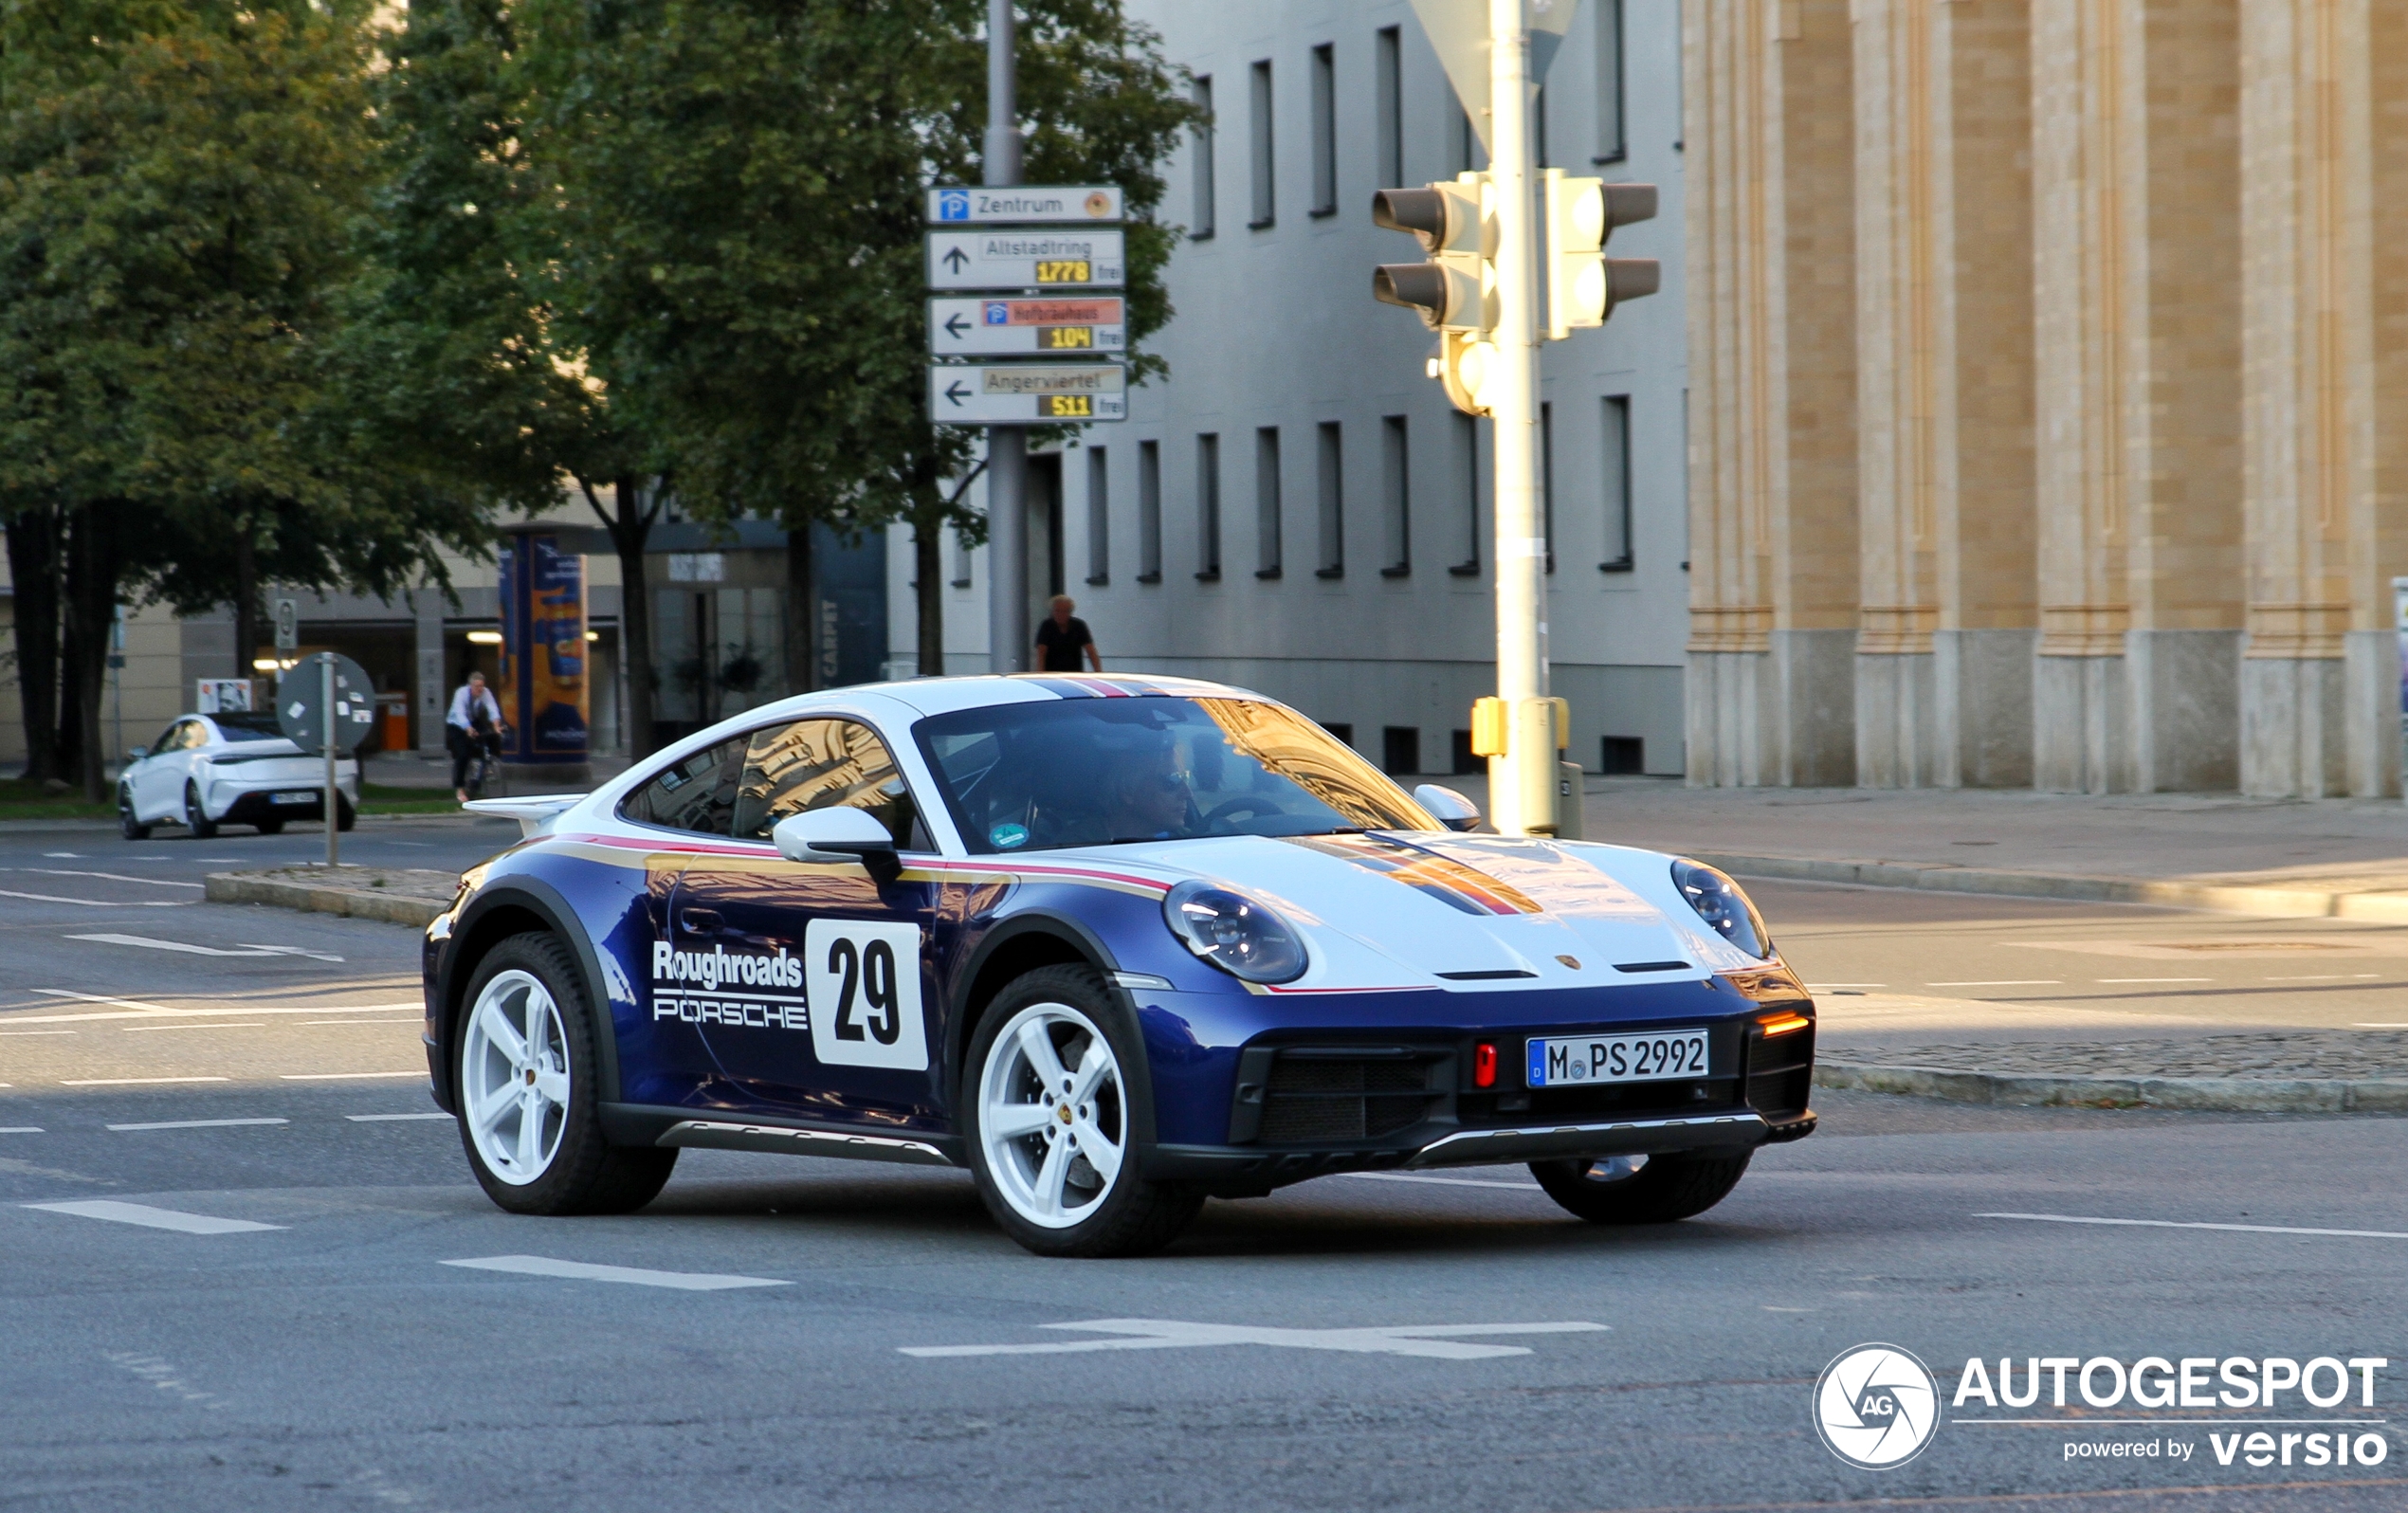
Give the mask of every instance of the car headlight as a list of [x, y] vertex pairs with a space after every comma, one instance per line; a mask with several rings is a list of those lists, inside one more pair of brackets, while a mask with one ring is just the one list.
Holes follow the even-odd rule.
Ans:
[[1733, 880], [1713, 867], [1687, 859], [1674, 860], [1671, 870], [1674, 883], [1698, 916], [1724, 939], [1752, 956], [1767, 959], [1774, 953], [1768, 931], [1749, 900]]
[[1226, 887], [1193, 880], [1177, 884], [1164, 899], [1163, 911], [1168, 925], [1196, 955], [1245, 981], [1268, 984], [1289, 982], [1304, 972], [1308, 960], [1301, 939], [1291, 926], [1266, 904]]

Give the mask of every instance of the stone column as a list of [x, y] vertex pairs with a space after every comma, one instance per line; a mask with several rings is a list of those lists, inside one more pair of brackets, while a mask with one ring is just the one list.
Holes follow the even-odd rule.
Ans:
[[2238, 280], [2237, 11], [2235, 0], [2033, 0], [2032, 25], [2037, 544], [2041, 637], [2034, 675], [2035, 786], [2094, 792], [2230, 788], [2235, 782], [2240, 560]]
[[1690, 355], [1691, 632], [1687, 684], [1688, 780], [1694, 784], [1839, 785], [1854, 781], [1852, 651], [1857, 615], [1854, 300], [1850, 26], [1844, 0], [1702, 0], [1686, 8], [1684, 48]]
[[2029, 9], [2023, 0], [1860, 0], [1853, 12], [1861, 602], [1855, 668], [1857, 779], [1866, 786], [2019, 786], [2029, 782], [2032, 594]]
[[2272, 797], [2399, 792], [2399, 678], [2389, 577], [2408, 571], [2403, 510], [2408, 504], [2408, 253], [2400, 240], [2408, 228], [2408, 9], [2395, 0], [2246, 0], [2242, 7], [2244, 465], [2249, 556], [2248, 645], [2241, 669], [2243, 790]]

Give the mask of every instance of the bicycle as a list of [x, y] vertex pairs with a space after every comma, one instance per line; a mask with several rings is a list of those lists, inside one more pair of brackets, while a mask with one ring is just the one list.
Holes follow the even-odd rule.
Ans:
[[502, 729], [489, 732], [481, 732], [473, 738], [475, 753], [465, 773], [465, 790], [472, 800], [485, 797], [488, 783], [497, 782], [501, 773], [500, 752], [503, 738]]

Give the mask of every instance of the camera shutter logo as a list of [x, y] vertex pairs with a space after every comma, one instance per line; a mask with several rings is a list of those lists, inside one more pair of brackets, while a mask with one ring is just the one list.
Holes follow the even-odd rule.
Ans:
[[1826, 1367], [1813, 1389], [1815, 1425], [1827, 1448], [1841, 1460], [1863, 1469], [1884, 1469], [1909, 1462], [1929, 1443], [1938, 1424], [1939, 1385], [1917, 1357], [1894, 1345], [1871, 1342], [1842, 1353]]

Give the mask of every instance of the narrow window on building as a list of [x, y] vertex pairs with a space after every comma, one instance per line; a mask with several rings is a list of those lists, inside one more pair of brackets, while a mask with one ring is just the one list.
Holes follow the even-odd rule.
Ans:
[[1282, 576], [1281, 475], [1280, 435], [1277, 427], [1257, 428], [1256, 465], [1256, 491], [1258, 564], [1255, 575], [1263, 579], [1275, 579]]
[[1690, 483], [1690, 455], [1689, 392], [1686, 387], [1682, 392], [1680, 458], [1681, 469], [1679, 492], [1681, 530], [1681, 571], [1687, 572], [1691, 568], [1689, 491]]
[[1551, 402], [1542, 402], [1540, 410], [1540, 483], [1541, 527], [1545, 557], [1545, 573], [1555, 572], [1555, 524], [1554, 455]]
[[1595, 0], [1593, 9], [1596, 26], [1596, 137], [1593, 160], [1598, 164], [1620, 162], [1627, 157], [1624, 107], [1625, 82], [1623, 53], [1623, 0]]
[[1138, 582], [1147, 584], [1158, 583], [1161, 578], [1161, 525], [1159, 447], [1158, 442], [1149, 440], [1138, 444], [1138, 497], [1140, 568]]
[[1205, 432], [1197, 437], [1197, 480], [1196, 496], [1199, 565], [1195, 576], [1203, 582], [1218, 581], [1221, 574], [1220, 465], [1217, 434]]
[[1448, 570], [1456, 576], [1475, 576], [1481, 570], [1480, 497], [1480, 474], [1477, 421], [1474, 417], [1457, 412], [1452, 415], [1453, 468], [1461, 486], [1463, 559]]
[[1630, 417], [1630, 399], [1626, 394], [1604, 397], [1599, 469], [1602, 491], [1604, 558], [1598, 565], [1606, 573], [1629, 573], [1634, 566], [1632, 533]]
[[1601, 738], [1601, 760], [1599, 772], [1611, 775], [1643, 775], [1645, 771], [1643, 738], [1605, 736]]
[[1547, 111], [1548, 92], [1542, 83], [1535, 92], [1529, 118], [1535, 165], [1541, 169], [1551, 166], [1548, 155]]
[[1458, 102], [1454, 115], [1450, 158], [1453, 173], [1475, 172], [1481, 167], [1482, 148], [1470, 118]]
[[1378, 187], [1399, 187], [1403, 186], [1401, 96], [1401, 59], [1400, 27], [1381, 27], [1376, 35], [1375, 102], [1375, 130], [1377, 135]]
[[1326, 421], [1318, 427], [1318, 530], [1319, 562], [1315, 573], [1324, 579], [1343, 576], [1344, 540], [1342, 444], [1341, 424]]
[[1387, 726], [1382, 730], [1382, 766], [1385, 773], [1394, 776], [1417, 775], [1422, 771], [1420, 754], [1420, 732], [1418, 727]]
[[1194, 197], [1191, 237], [1199, 240], [1213, 236], [1215, 226], [1215, 124], [1213, 117], [1213, 80], [1207, 75], [1194, 81], [1192, 98], [1201, 118], [1193, 130], [1192, 170]]
[[1107, 447], [1090, 447], [1088, 450], [1087, 478], [1087, 540], [1088, 571], [1085, 580], [1090, 585], [1108, 584], [1109, 531]]
[[1322, 728], [1340, 742], [1351, 748], [1353, 744], [1353, 727], [1351, 722], [1336, 721], [1321, 721]]
[[1251, 228], [1269, 228], [1275, 221], [1272, 64], [1268, 59], [1253, 63], [1250, 73], [1251, 92], [1250, 145], [1251, 173]]
[[957, 529], [954, 533], [954, 569], [950, 581], [953, 588], [969, 589], [973, 583], [973, 545], [966, 532]]
[[1381, 575], [1396, 578], [1410, 574], [1411, 568], [1410, 510], [1410, 483], [1407, 417], [1399, 414], [1382, 417], [1381, 497], [1384, 563]]
[[1317, 218], [1333, 215], [1338, 206], [1334, 44], [1315, 46], [1311, 53], [1311, 83], [1313, 177], [1313, 199], [1309, 213]]
[[1450, 771], [1452, 775], [1465, 775], [1485, 773], [1487, 769], [1487, 759], [1474, 755], [1471, 743], [1471, 732], [1468, 730], [1450, 731]]
[[1674, 0], [1673, 10], [1676, 64], [1671, 75], [1674, 98], [1673, 121], [1677, 132], [1672, 146], [1675, 151], [1685, 150], [1685, 57], [1686, 53], [1685, 7], [1681, 0]]

